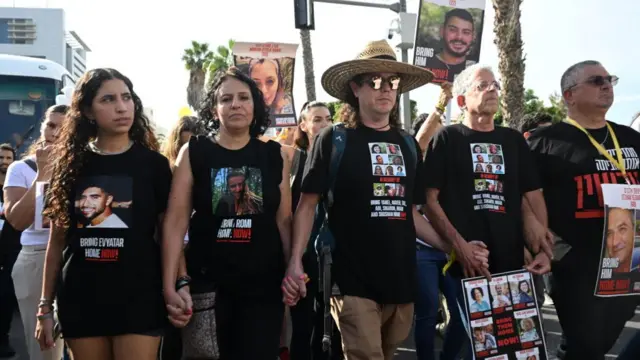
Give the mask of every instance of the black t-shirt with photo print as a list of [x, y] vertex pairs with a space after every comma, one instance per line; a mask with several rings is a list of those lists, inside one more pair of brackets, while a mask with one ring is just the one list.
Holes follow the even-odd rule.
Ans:
[[[439, 202], [451, 223], [466, 241], [479, 240], [486, 244], [490, 252], [489, 264], [491, 273], [496, 273], [520, 269], [524, 264], [524, 242], [521, 211], [522, 196], [527, 192], [541, 188], [530, 152], [523, 136], [515, 130], [504, 127], [497, 127], [491, 132], [474, 131], [461, 123], [442, 128], [431, 141], [425, 160], [427, 179], [427, 188], [439, 189]], [[456, 265], [453, 270], [458, 276], [461, 269]]]
[[[625, 181], [620, 170], [599, 153], [583, 132], [572, 125], [562, 122], [536, 131], [528, 140], [536, 162], [549, 214], [549, 226], [558, 236], [571, 245], [572, 250], [564, 256], [560, 262], [564, 268], [570, 267], [583, 273], [587, 271], [586, 278], [593, 283], [596, 278], [601, 250], [604, 222], [604, 207], [601, 184], [623, 184]], [[629, 179], [631, 184], [640, 184], [639, 169], [640, 133], [627, 126], [609, 122], [618, 140]], [[589, 131], [597, 142], [602, 143], [604, 148], [617, 160], [617, 156], [611, 134], [606, 127]]]
[[[162, 273], [158, 233], [159, 217], [166, 209], [172, 176], [168, 160], [158, 153], [135, 143], [127, 152], [115, 155], [100, 155], [92, 152], [88, 153], [85, 165], [81, 170], [73, 187], [69, 209], [71, 223], [66, 236], [67, 244], [63, 254], [63, 267], [58, 296], [61, 324], [67, 337], [108, 336], [157, 330], [166, 325], [166, 312], [162, 295]], [[92, 316], [97, 310], [100, 314], [99, 322]]]
[[186, 252], [187, 269], [193, 280], [191, 292], [207, 292], [214, 289], [229, 295], [279, 301], [282, 295], [280, 286], [285, 270], [285, 260], [280, 234], [276, 220], [281, 194], [279, 186], [282, 181], [283, 164], [280, 144], [273, 141], [264, 142], [254, 138], [240, 150], [228, 150], [205, 136], [192, 137], [189, 143], [189, 154], [193, 177], [193, 215], [190, 222], [189, 241]]
[[[347, 142], [337, 175], [334, 191], [334, 203], [329, 212], [329, 227], [335, 238], [335, 249], [333, 258], [332, 277], [343, 295], [356, 296], [370, 299], [382, 304], [397, 304], [414, 302], [416, 296], [417, 282], [415, 248], [416, 235], [411, 207], [425, 203], [423, 167], [418, 145], [414, 140], [418, 155], [414, 160], [412, 152], [401, 133], [395, 130], [378, 131], [365, 127], [353, 129], [347, 129]], [[302, 193], [326, 194], [329, 187], [329, 169], [331, 156], [333, 127], [328, 127], [318, 135], [306, 165], [302, 185]]]

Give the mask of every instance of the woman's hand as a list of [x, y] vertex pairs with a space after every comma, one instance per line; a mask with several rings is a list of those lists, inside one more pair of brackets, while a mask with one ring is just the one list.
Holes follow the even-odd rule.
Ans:
[[288, 268], [282, 283], [283, 301], [287, 306], [295, 306], [301, 297], [306, 297], [306, 281], [307, 277], [303, 270], [301, 263], [297, 262], [291, 261]]
[[55, 342], [53, 338], [54, 321], [53, 316], [53, 312], [50, 312], [46, 314], [40, 314], [44, 316], [39, 316], [37, 321], [35, 333], [35, 337], [38, 341], [40, 345], [40, 350], [45, 351], [55, 347]]
[[187, 325], [193, 313], [192, 306], [192, 300], [190, 294], [189, 286], [184, 286], [177, 291], [173, 290], [165, 291], [164, 297], [168, 314], [168, 318], [172, 325], [178, 328], [181, 328]]

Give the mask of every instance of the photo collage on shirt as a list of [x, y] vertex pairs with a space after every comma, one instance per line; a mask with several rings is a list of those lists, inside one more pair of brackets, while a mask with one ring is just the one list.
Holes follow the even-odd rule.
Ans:
[[212, 211], [215, 216], [223, 217], [217, 235], [217, 242], [240, 243], [247, 243], [251, 242], [252, 220], [251, 215], [258, 215], [264, 212], [263, 183], [261, 169], [247, 166], [239, 168], [224, 168], [211, 170]]
[[400, 178], [406, 177], [405, 161], [400, 146], [396, 144], [382, 142], [368, 143], [371, 158], [372, 168], [372, 173], [376, 178], [373, 184], [373, 193], [374, 197], [405, 197], [405, 187], [401, 182]]
[[131, 178], [127, 176], [89, 176], [80, 179], [76, 186], [74, 206], [77, 220], [76, 225], [78, 229], [83, 229], [80, 238], [80, 247], [84, 248], [86, 261], [117, 262], [125, 245], [125, 240], [123, 236], [111, 232], [133, 227], [133, 183]]
[[485, 278], [464, 281], [465, 292], [470, 323], [470, 330], [474, 345], [474, 349], [477, 359], [499, 359], [506, 354], [514, 354], [518, 356], [528, 355], [540, 360], [538, 346], [544, 346], [541, 336], [542, 331], [530, 274], [524, 270], [501, 275], [497, 274], [489, 281]]
[[506, 169], [502, 145], [487, 143], [473, 143], [470, 145], [473, 167], [473, 172], [476, 174], [474, 183], [476, 191], [481, 192], [486, 191], [496, 193], [503, 193], [503, 182], [498, 180], [500, 175], [505, 175]]

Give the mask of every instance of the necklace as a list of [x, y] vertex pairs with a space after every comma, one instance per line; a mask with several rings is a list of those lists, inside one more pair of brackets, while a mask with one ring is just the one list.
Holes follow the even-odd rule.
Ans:
[[121, 154], [127, 151], [131, 148], [133, 144], [133, 140], [129, 140], [129, 143], [122, 149], [117, 151], [111, 152], [104, 151], [99, 148], [96, 144], [96, 141], [89, 142], [89, 146], [90, 150], [100, 155], [116, 155]]
[[609, 136], [609, 130], [607, 126], [607, 130], [606, 135], [604, 139], [600, 144], [602, 145], [600, 146], [604, 146], [604, 145], [607, 140]]
[[379, 127], [370, 127], [371, 129], [378, 130], [382, 129], [389, 126], [390, 124], [388, 123], [384, 125]]

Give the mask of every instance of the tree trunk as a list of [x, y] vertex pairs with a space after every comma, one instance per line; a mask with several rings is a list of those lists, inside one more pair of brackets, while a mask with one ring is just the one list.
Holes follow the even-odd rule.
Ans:
[[523, 44], [521, 39], [520, 6], [523, 0], [492, 0], [495, 13], [494, 31], [496, 36], [495, 43], [497, 45], [499, 57], [499, 69], [502, 80], [502, 91], [501, 102], [504, 121], [514, 128], [519, 128], [520, 123], [524, 114], [524, 85], [525, 59], [523, 55]]
[[305, 78], [306, 92], [307, 97], [306, 101], [312, 101], [316, 100], [315, 81], [314, 68], [312, 50], [311, 41], [310, 30], [304, 29], [300, 30], [300, 34], [303, 51], [303, 62], [305, 74]]
[[205, 78], [205, 74], [204, 70], [201, 69], [197, 70], [190, 70], [190, 76], [189, 81], [187, 89], [187, 102], [191, 108], [197, 111], [200, 105], [202, 98], [204, 90]]

